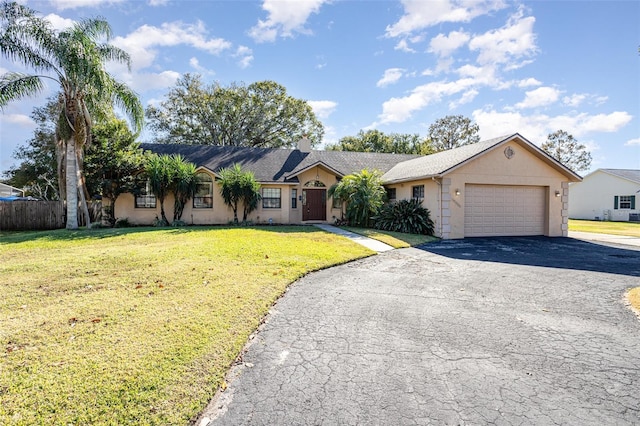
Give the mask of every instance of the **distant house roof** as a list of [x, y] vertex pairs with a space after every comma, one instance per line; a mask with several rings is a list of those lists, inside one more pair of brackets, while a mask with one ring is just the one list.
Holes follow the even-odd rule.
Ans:
[[1, 183], [0, 184], [0, 196], [6, 197], [15, 196], [23, 196], [24, 192], [24, 190], [17, 188], [7, 184]]
[[317, 165], [343, 176], [357, 172], [367, 168], [371, 170], [376, 169], [384, 173], [389, 170], [399, 162], [417, 158], [417, 155], [352, 152], [336, 151], [320, 151], [302, 152], [296, 149], [258, 148], [200, 145], [156, 144], [144, 143], [141, 148], [159, 154], [179, 154], [198, 167], [204, 167], [215, 173], [236, 163], [253, 172], [258, 182], [265, 183], [275, 182], [288, 183], [298, 182], [297, 175]]
[[608, 169], [602, 168], [595, 171], [602, 171], [618, 177], [632, 181], [636, 183], [640, 184], [640, 170], [632, 169]]
[[522, 136], [516, 133], [471, 144], [402, 162], [396, 165], [383, 176], [383, 182], [388, 183], [393, 183], [433, 177], [440, 177], [465, 164], [484, 153], [499, 146], [515, 140], [521, 141], [525, 148], [552, 167], [576, 181], [581, 181], [581, 177], [560, 163]]

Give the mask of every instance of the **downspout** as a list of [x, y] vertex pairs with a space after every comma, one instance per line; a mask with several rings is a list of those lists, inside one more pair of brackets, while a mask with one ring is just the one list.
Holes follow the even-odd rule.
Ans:
[[432, 180], [438, 184], [439, 188], [439, 223], [440, 233], [439, 231], [440, 238], [443, 238], [443, 218], [442, 197], [442, 183], [437, 180], [436, 178], [432, 176]]

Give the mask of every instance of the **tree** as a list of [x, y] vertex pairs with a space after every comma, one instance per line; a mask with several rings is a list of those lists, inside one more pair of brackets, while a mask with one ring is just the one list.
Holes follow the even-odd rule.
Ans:
[[253, 173], [249, 171], [243, 171], [241, 165], [236, 163], [231, 167], [221, 169], [218, 173], [221, 194], [225, 203], [232, 208], [234, 216], [234, 223], [238, 223], [238, 207], [241, 202], [243, 205], [243, 222], [245, 222], [249, 213], [257, 208], [260, 197], [260, 185], [256, 181]]
[[435, 152], [438, 152], [454, 148], [473, 143], [477, 143], [480, 139], [478, 134], [479, 130], [479, 126], [468, 118], [461, 115], [452, 115], [436, 120], [429, 128], [428, 138], [431, 142]]
[[378, 170], [370, 171], [365, 169], [360, 172], [345, 176], [340, 181], [329, 188], [328, 195], [341, 200], [346, 204], [346, 218], [349, 223], [356, 226], [369, 227], [372, 217], [378, 213], [386, 198], [386, 192], [382, 184], [382, 175]]
[[169, 223], [164, 208], [164, 202], [166, 197], [170, 191], [173, 179], [172, 161], [169, 155], [163, 155], [151, 154], [147, 159], [144, 170], [147, 178], [148, 178], [151, 191], [159, 202], [161, 210], [161, 220], [164, 225], [168, 225]]
[[199, 74], [185, 74], [169, 92], [159, 107], [149, 107], [146, 114], [150, 127], [155, 133], [155, 142], [168, 143], [237, 146], [269, 147], [274, 148], [291, 146], [305, 135], [315, 144], [320, 142], [324, 132], [322, 124], [318, 121], [310, 106], [306, 101], [294, 98], [288, 95], [284, 87], [272, 81], [261, 81], [247, 85], [234, 83], [225, 88], [218, 83], [206, 85]]
[[21, 161], [19, 165], [11, 168], [3, 174], [8, 178], [7, 183], [13, 186], [26, 189], [25, 194], [48, 200], [57, 200], [62, 198], [60, 192], [59, 183], [61, 179], [59, 174], [63, 171], [59, 168], [60, 159], [58, 153], [55, 134], [56, 119], [59, 115], [59, 105], [56, 98], [49, 98], [46, 105], [41, 107], [35, 107], [30, 115], [36, 125], [32, 138], [23, 145], [18, 146], [13, 155]]
[[378, 130], [360, 130], [356, 136], [347, 136], [340, 139], [337, 144], [329, 145], [325, 148], [328, 150], [343, 151], [370, 152], [426, 155], [434, 152], [428, 140], [422, 140], [418, 134], [402, 134], [396, 133], [386, 134]]
[[189, 199], [193, 198], [197, 189], [198, 181], [196, 177], [196, 168], [195, 164], [186, 161], [180, 156], [178, 155], [173, 157], [173, 181], [171, 187], [171, 189], [174, 195], [174, 207], [173, 222], [174, 226], [181, 219], [185, 206]]
[[576, 172], [588, 170], [590, 168], [592, 157], [585, 145], [581, 144], [570, 134], [563, 130], [558, 130], [548, 135], [546, 142], [542, 144], [541, 148], [551, 156], [568, 168]]
[[111, 226], [115, 226], [115, 204], [120, 193], [133, 192], [137, 173], [144, 168], [144, 154], [135, 141], [136, 137], [129, 129], [123, 120], [113, 118], [104, 123], [96, 124], [92, 130], [92, 144], [87, 150], [84, 161], [87, 192], [91, 195], [98, 194], [104, 199], [109, 200], [109, 205], [102, 208], [107, 221]]
[[60, 114], [56, 126], [56, 142], [64, 162], [67, 217], [67, 229], [78, 229], [78, 194], [82, 200], [89, 226], [89, 219], [83, 190], [77, 190], [83, 185], [82, 170], [83, 149], [90, 144], [93, 119], [105, 117], [114, 103], [128, 115], [137, 131], [141, 130], [144, 117], [142, 105], [136, 95], [124, 84], [114, 79], [105, 69], [105, 62], [114, 61], [130, 65], [129, 55], [121, 49], [107, 43], [111, 36], [111, 28], [106, 20], [100, 19], [88, 19], [74, 23], [72, 27], [59, 32], [53, 29], [51, 23], [35, 14], [34, 10], [14, 2], [3, 2], [0, 14], [2, 33], [0, 40], [0, 52], [7, 58], [34, 70], [34, 74], [8, 72], [0, 77], [0, 107], [6, 106], [9, 102], [39, 93], [44, 89], [44, 80], [48, 79], [56, 82], [60, 88], [59, 100]]

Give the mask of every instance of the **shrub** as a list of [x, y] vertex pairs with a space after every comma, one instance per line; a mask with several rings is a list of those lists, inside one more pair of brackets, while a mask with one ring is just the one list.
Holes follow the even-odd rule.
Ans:
[[430, 211], [422, 206], [422, 201], [414, 199], [411, 200], [403, 200], [385, 205], [377, 216], [373, 217], [375, 228], [383, 230], [398, 232], [415, 234], [434, 235], [434, 224], [430, 217]]
[[130, 227], [132, 226], [127, 217], [123, 218], [118, 218], [115, 223], [114, 226], [116, 228], [123, 228]]

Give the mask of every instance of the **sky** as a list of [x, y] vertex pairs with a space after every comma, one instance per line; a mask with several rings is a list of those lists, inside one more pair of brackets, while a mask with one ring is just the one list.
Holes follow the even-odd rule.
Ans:
[[[61, 30], [78, 19], [103, 17], [112, 25], [114, 36], [109, 42], [130, 53], [132, 69], [110, 63], [107, 70], [138, 93], [144, 105], [158, 105], [183, 73], [200, 73], [206, 82], [235, 83], [272, 80], [284, 86], [290, 96], [307, 100], [326, 128], [322, 146], [363, 130], [376, 129], [386, 133], [416, 133], [426, 138], [430, 124], [447, 115], [466, 115], [479, 125], [481, 140], [517, 132], [538, 146], [545, 142], [548, 134], [560, 129], [567, 131], [590, 150], [593, 160], [590, 172], [598, 168], [640, 169], [640, 1], [611, 1], [402, 0], [398, 1], [315, 0], [203, 1], [139, 0], [72, 0], [22, 1]], [[17, 163], [13, 156], [16, 147], [29, 141], [35, 127], [30, 115], [34, 107], [41, 106], [57, 87], [50, 83], [45, 94], [12, 102], [0, 112], [0, 172]], [[1, 58], [0, 73], [29, 70]], [[140, 141], [149, 141], [153, 135], [146, 129]]]

